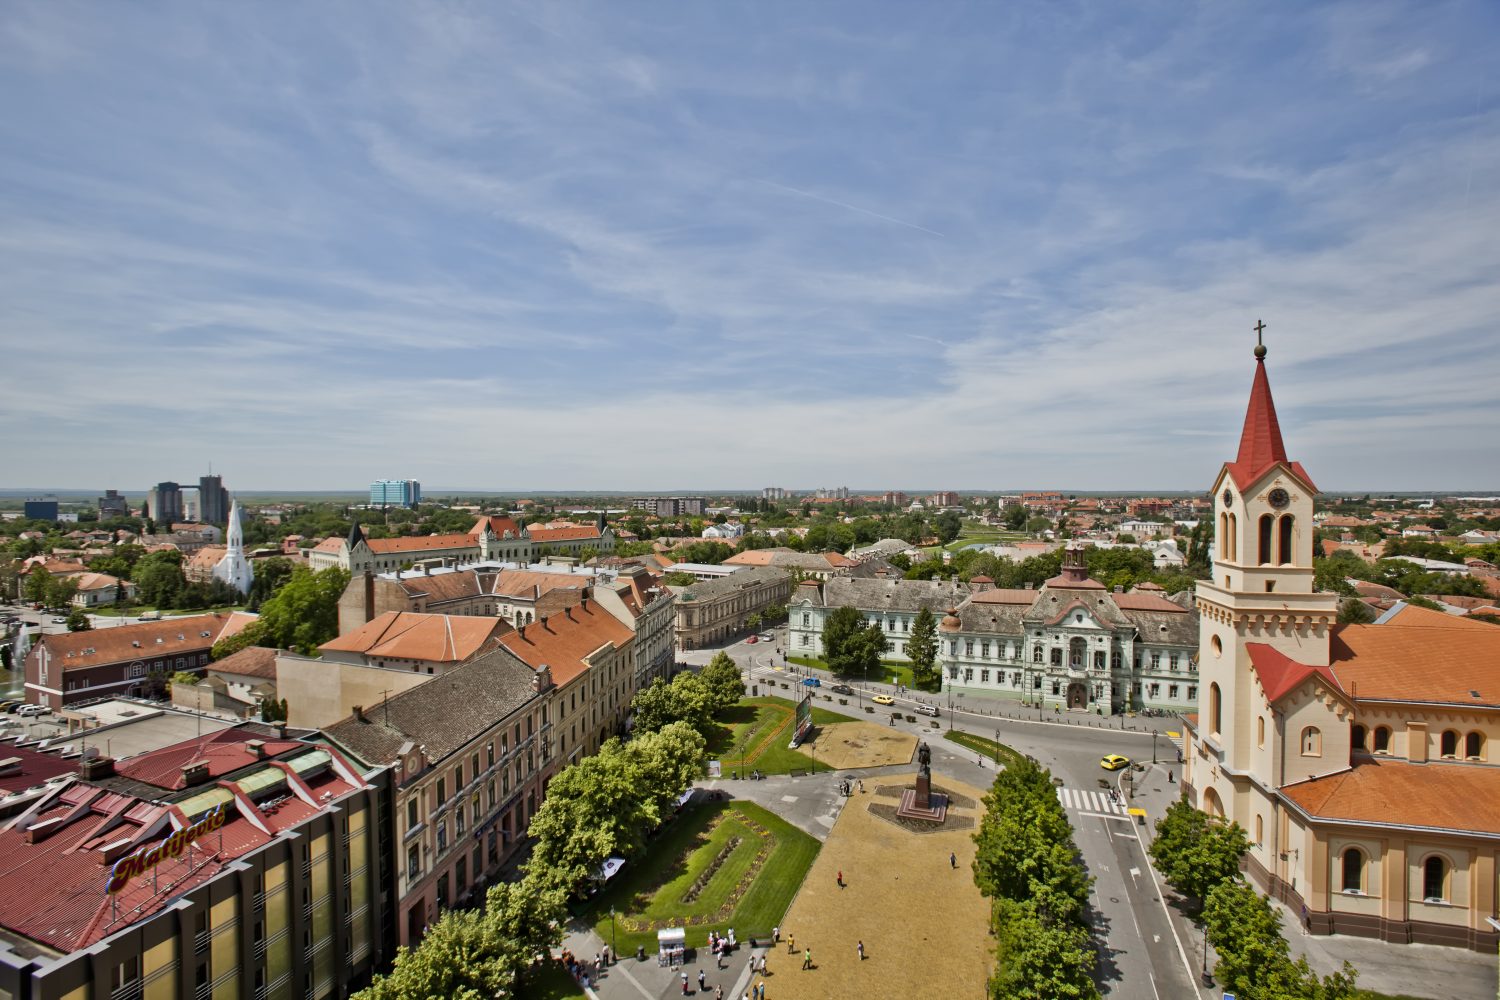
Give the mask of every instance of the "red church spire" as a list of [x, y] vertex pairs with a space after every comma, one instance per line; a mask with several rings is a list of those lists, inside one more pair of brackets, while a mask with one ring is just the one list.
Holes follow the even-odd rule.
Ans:
[[1276, 464], [1286, 465], [1312, 489], [1313, 484], [1300, 464], [1288, 460], [1264, 363], [1266, 349], [1259, 339], [1266, 325], [1258, 321], [1255, 328], [1258, 336], [1258, 342], [1255, 349], [1256, 367], [1237, 457], [1228, 467], [1237, 485], [1244, 491]]

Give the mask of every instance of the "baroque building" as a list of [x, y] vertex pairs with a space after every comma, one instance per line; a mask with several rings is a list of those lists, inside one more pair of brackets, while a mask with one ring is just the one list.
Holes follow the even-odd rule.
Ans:
[[1211, 815], [1238, 822], [1249, 833], [1248, 874], [1302, 916], [1309, 932], [1362, 934], [1390, 941], [1439, 943], [1492, 951], [1500, 941], [1496, 920], [1500, 885], [1500, 771], [1488, 760], [1491, 741], [1500, 734], [1500, 629], [1399, 603], [1373, 624], [1338, 625], [1338, 596], [1314, 590], [1313, 507], [1316, 488], [1304, 467], [1287, 457], [1265, 369], [1265, 348], [1257, 345], [1255, 373], [1237, 457], [1222, 467], [1214, 483], [1215, 551], [1212, 579], [1199, 585], [1201, 675], [1198, 714], [1186, 717], [1184, 788], [1186, 798]]

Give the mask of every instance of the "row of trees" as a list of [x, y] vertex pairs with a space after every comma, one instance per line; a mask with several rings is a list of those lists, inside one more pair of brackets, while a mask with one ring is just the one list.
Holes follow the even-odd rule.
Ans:
[[1208, 939], [1216, 951], [1215, 977], [1223, 989], [1244, 1000], [1348, 1000], [1356, 996], [1356, 971], [1346, 962], [1340, 972], [1319, 978], [1303, 957], [1293, 960], [1281, 927], [1281, 917], [1269, 901], [1241, 876], [1241, 861], [1250, 844], [1244, 830], [1236, 824], [1213, 819], [1179, 799], [1157, 823], [1157, 834], [1148, 850], [1165, 881], [1199, 907]]
[[745, 688], [739, 667], [725, 652], [719, 652], [700, 672], [681, 672], [669, 682], [659, 679], [650, 686], [637, 692], [631, 704], [637, 732], [658, 732], [675, 723], [686, 723], [701, 735], [707, 736], [714, 715], [736, 703], [744, 694]]
[[338, 636], [338, 602], [349, 582], [350, 572], [336, 567], [315, 572], [300, 564], [291, 569], [284, 584], [264, 603], [256, 620], [236, 634], [216, 643], [211, 653], [216, 661], [249, 646], [261, 646], [293, 650], [310, 656], [317, 655], [319, 645]]
[[687, 723], [678, 722], [628, 740], [610, 739], [597, 753], [561, 770], [549, 785], [546, 797], [528, 829], [536, 843], [519, 882], [497, 884], [489, 890], [483, 909], [448, 912], [428, 928], [419, 947], [399, 949], [392, 971], [356, 995], [361, 1000], [406, 1000], [435, 997], [476, 1000], [523, 995], [526, 978], [561, 940], [567, 898], [611, 857], [629, 858], [639, 853], [648, 834], [670, 816], [676, 801], [701, 771], [705, 754], [704, 737]]
[[1099, 995], [1094, 978], [1097, 956], [1087, 921], [1087, 900], [1093, 880], [1086, 875], [1073, 842], [1073, 830], [1053, 788], [1050, 772], [1028, 758], [1006, 766], [984, 797], [985, 812], [974, 838], [977, 848], [973, 869], [975, 884], [991, 902], [991, 929], [996, 941], [996, 968], [987, 986], [990, 1000], [1095, 1000]]
[[[892, 564], [904, 569], [906, 579], [954, 579], [967, 582], [976, 576], [989, 576], [997, 587], [1019, 589], [1038, 586], [1061, 573], [1062, 551], [1056, 551], [1026, 558], [1018, 562], [979, 550], [965, 549], [954, 553], [946, 563], [939, 554], [914, 564], [900, 555], [891, 559]], [[1141, 549], [1088, 547], [1084, 553], [1090, 576], [1110, 588], [1118, 586], [1128, 589], [1140, 583], [1150, 582], [1161, 585], [1169, 594], [1192, 589], [1198, 579], [1191, 571], [1157, 570], [1151, 553]]]

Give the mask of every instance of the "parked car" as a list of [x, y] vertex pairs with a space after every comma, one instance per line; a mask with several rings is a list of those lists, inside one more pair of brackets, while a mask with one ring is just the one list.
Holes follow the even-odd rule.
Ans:
[[159, 611], [145, 611], [139, 617], [140, 621], [151, 621], [160, 620], [163, 614]]
[[894, 704], [895, 700], [892, 696], [885, 694], [879, 694], [872, 697], [872, 701], [876, 704], [889, 706]]
[[6, 700], [4, 701], [0, 701], [0, 712], [9, 712], [25, 703], [12, 700]]
[[1103, 757], [1100, 762], [1100, 766], [1105, 769], [1112, 771], [1121, 769], [1129, 766], [1131, 762], [1129, 758], [1116, 754], [1110, 754]]
[[67, 620], [67, 616], [53, 616], [50, 621], [54, 624], [66, 624]]
[[745, 644], [752, 644], [758, 642], [759, 640], [757, 635], [751, 635], [745, 639]]
[[16, 713], [20, 717], [34, 717], [46, 714], [51, 710], [43, 706], [31, 704], [27, 704], [20, 707]]
[[774, 641], [775, 637], [773, 632], [763, 632], [759, 634], [759, 638], [761, 641], [768, 642]]

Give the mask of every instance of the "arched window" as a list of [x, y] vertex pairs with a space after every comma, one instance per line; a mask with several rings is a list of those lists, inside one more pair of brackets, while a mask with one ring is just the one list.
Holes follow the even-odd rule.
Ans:
[[1475, 731], [1467, 734], [1465, 741], [1465, 758], [1473, 760], [1481, 760], [1484, 755], [1484, 737], [1482, 733]]
[[1216, 735], [1222, 731], [1221, 720], [1221, 693], [1217, 682], [1210, 684], [1209, 695], [1209, 715], [1211, 727], [1210, 732]]
[[1294, 515], [1287, 514], [1281, 516], [1279, 520], [1279, 563], [1284, 565], [1294, 562], [1293, 530], [1294, 526]]
[[1374, 738], [1373, 749], [1375, 753], [1380, 754], [1390, 753], [1391, 730], [1387, 727], [1383, 726], [1378, 726], [1374, 732]]
[[1074, 669], [1083, 669], [1087, 653], [1086, 646], [1086, 640], [1080, 637], [1076, 637], [1070, 640], [1069, 655], [1069, 666]]
[[1301, 735], [1301, 752], [1303, 756], [1321, 756], [1321, 734], [1319, 728], [1310, 726], [1303, 729]]
[[1356, 749], [1365, 750], [1366, 734], [1366, 728], [1362, 725], [1357, 724], [1352, 726], [1351, 731], [1351, 746]]
[[1034, 646], [1033, 657], [1033, 662], [1038, 663], [1043, 663], [1043, 646], [1039, 643]]
[[1230, 513], [1228, 517], [1229, 532], [1227, 537], [1225, 558], [1232, 560], [1237, 560], [1238, 556], [1237, 547], [1237, 515]]
[[1363, 893], [1364, 856], [1359, 849], [1350, 847], [1342, 853], [1342, 891], [1350, 893]]
[[1258, 747], [1263, 747], [1265, 736], [1265, 721], [1264, 717], [1257, 717], [1256, 724], [1256, 738]]
[[1427, 858], [1423, 865], [1423, 899], [1428, 900], [1446, 900], [1446, 884], [1448, 872], [1448, 866], [1444, 858], [1437, 856]]
[[1440, 740], [1440, 756], [1444, 758], [1455, 758], [1457, 755], [1459, 739], [1459, 733], [1453, 730], [1449, 730], [1442, 733]]
[[1257, 814], [1255, 818], [1254, 831], [1254, 843], [1259, 844], [1263, 843], [1263, 817]]
[[1269, 514], [1263, 514], [1259, 520], [1259, 539], [1258, 562], [1262, 565], [1270, 565], [1273, 561], [1272, 547], [1274, 528], [1274, 517]]

